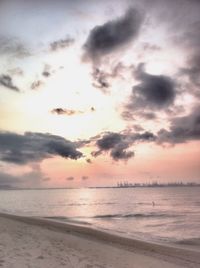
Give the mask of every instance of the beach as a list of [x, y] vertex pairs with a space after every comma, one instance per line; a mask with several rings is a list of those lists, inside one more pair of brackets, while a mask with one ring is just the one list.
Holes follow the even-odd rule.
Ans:
[[89, 268], [95, 267], [102, 268], [106, 267], [137, 268], [142, 267], [146, 268], [155, 267], [169, 268], [192, 267], [200, 267], [200, 259], [199, 252], [176, 247], [172, 247], [125, 238], [109, 233], [93, 229], [89, 227], [68, 223], [64, 223], [36, 217], [26, 217], [0, 213], [0, 267], [21, 268], [25, 267], [34, 268], [46, 267]]

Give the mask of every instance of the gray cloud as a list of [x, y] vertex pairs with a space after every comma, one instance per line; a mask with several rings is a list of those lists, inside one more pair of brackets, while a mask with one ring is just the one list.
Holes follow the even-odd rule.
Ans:
[[44, 67], [42, 74], [44, 77], [49, 78], [47, 77], [51, 76], [51, 66], [49, 64], [45, 64]]
[[9, 132], [0, 132], [0, 161], [8, 162], [18, 164], [24, 164], [28, 163], [41, 161], [48, 158], [55, 156], [60, 156], [65, 158], [76, 159], [83, 157], [83, 154], [76, 149], [82, 144], [78, 143], [72, 142], [63, 138], [59, 136], [49, 134], [35, 133], [27, 132], [23, 135], [18, 134]]
[[101, 26], [97, 26], [92, 29], [84, 46], [85, 53], [85, 57], [90, 59], [93, 61], [116, 50], [129, 43], [137, 36], [142, 22], [142, 17], [140, 13], [135, 9], [131, 8], [125, 14], [125, 15], [115, 20], [107, 22]]
[[149, 112], [139, 110], [138, 112], [137, 108], [135, 111], [132, 106], [133, 105], [128, 104], [126, 107], [126, 108], [121, 114], [121, 115], [124, 120], [131, 121], [135, 121], [137, 117], [142, 118], [144, 118], [146, 120], [155, 120], [157, 118], [156, 113], [155, 113], [148, 111]]
[[31, 89], [34, 90], [35, 90], [41, 87], [44, 83], [43, 81], [39, 80], [35, 81], [31, 84]]
[[163, 129], [161, 129], [158, 133], [158, 143], [165, 143], [165, 142], [177, 144], [175, 143], [182, 143], [193, 140], [200, 140], [200, 108], [199, 104], [198, 106], [194, 107], [192, 111], [189, 115], [180, 117], [176, 117], [172, 119], [171, 120], [171, 124], [169, 130]]
[[9, 75], [1, 75], [0, 78], [0, 85], [1, 85], [11, 90], [18, 92], [20, 92], [19, 88], [14, 85], [12, 79]]
[[12, 175], [4, 172], [0, 172], [0, 189], [10, 189], [15, 187], [21, 183], [21, 179], [19, 177], [15, 176]]
[[28, 172], [26, 172], [22, 174], [17, 176], [10, 174], [6, 172], [0, 172], [0, 189], [10, 189], [14, 188], [33, 187], [38, 187], [42, 182], [51, 180], [50, 179], [50, 178], [45, 175], [42, 171], [39, 165], [40, 164], [32, 164], [31, 167], [32, 170]]
[[110, 152], [110, 156], [114, 159], [113, 160], [119, 161], [117, 160], [127, 160], [135, 155], [133, 151], [128, 151], [129, 147], [130, 147], [136, 142], [154, 141], [156, 138], [153, 134], [149, 132], [145, 132], [140, 134], [136, 133], [117, 133], [109, 132], [100, 137], [96, 142], [96, 144], [99, 149], [99, 150], [92, 153], [93, 156], [96, 157], [104, 152]]
[[36, 187], [40, 186], [41, 183], [46, 182], [51, 180], [50, 178], [46, 176], [46, 175], [41, 169], [40, 165], [37, 163], [32, 163], [31, 166], [32, 170], [21, 175], [21, 182], [24, 188], [25, 187]]
[[141, 142], [155, 142], [158, 144], [169, 143], [173, 144], [182, 143], [194, 140], [200, 140], [200, 106], [196, 105], [191, 112], [191, 113], [185, 116], [174, 117], [170, 119], [170, 126], [169, 130], [162, 129], [155, 135], [152, 133], [147, 131], [145, 132], [141, 126], [133, 126], [137, 132], [135, 133], [130, 130], [127, 130], [121, 133], [115, 133], [111, 132], [105, 133], [94, 138], [96, 141], [97, 151], [92, 152], [92, 156], [96, 157], [100, 155], [105, 152], [109, 152], [112, 159], [117, 161], [120, 160], [127, 160], [134, 156], [134, 151], [128, 149], [135, 144]]
[[[199, 17], [200, 9], [200, 1], [195, 1], [199, 3], [197, 4], [199, 5], [193, 5], [193, 8], [195, 8], [195, 12], [193, 9], [193, 16], [190, 16], [192, 21], [191, 21], [185, 25], [184, 24], [183, 32], [177, 36], [175, 38], [175, 42], [179, 44], [181, 46], [180, 47], [184, 48], [184, 52], [186, 56], [186, 63], [184, 67], [180, 68], [180, 74], [188, 77], [190, 82], [189, 86], [190, 88], [190, 92], [199, 97], [200, 95], [199, 91], [200, 81], [200, 45], [199, 47], [200, 41], [200, 21]], [[196, 11], [198, 14], [198, 16], [195, 15]]]
[[5, 54], [6, 54], [17, 57], [25, 57], [30, 56], [30, 54], [28, 50], [23, 43], [18, 40], [18, 39], [14, 37], [10, 38], [5, 36], [0, 36], [0, 54], [4, 55]]
[[82, 180], [88, 180], [90, 178], [87, 176], [82, 176]]
[[134, 72], [135, 78], [141, 82], [132, 88], [132, 93], [127, 104], [125, 105], [124, 110], [121, 115], [123, 119], [128, 120], [134, 120], [134, 117], [137, 116], [142, 117], [148, 120], [155, 119], [157, 117], [155, 113], [156, 111], [165, 109], [173, 105], [177, 94], [176, 89], [176, 84], [170, 77], [163, 75], [153, 75], [149, 74], [144, 71], [144, 65], [142, 62]]
[[[182, 75], [186, 75], [188, 76], [191, 83], [195, 86], [199, 88], [200, 84], [200, 46], [199, 48], [200, 40], [200, 20], [199, 20], [197, 21], [196, 21], [191, 24], [189, 24], [184, 32], [181, 36], [177, 38], [177, 42], [178, 42], [183, 46], [184, 46], [187, 52], [188, 56], [187, 60], [187, 64], [185, 67], [181, 68], [180, 72]], [[200, 9], [199, 7], [199, 11], [200, 13]]]
[[125, 120], [130, 121], [134, 121], [135, 119], [135, 112], [134, 115], [131, 107], [131, 110], [129, 106], [124, 108], [126, 109], [121, 113], [121, 117]]
[[162, 129], [155, 135], [152, 133], [147, 131], [145, 132], [142, 127], [134, 126], [136, 133], [132, 132], [131, 130], [127, 130], [121, 133], [115, 133], [111, 132], [105, 133], [94, 138], [96, 141], [97, 151], [92, 152], [92, 156], [96, 157], [100, 155], [105, 152], [109, 152], [112, 159], [117, 161], [120, 160], [127, 160], [134, 156], [134, 151], [128, 149], [138, 142], [156, 142], [157, 144], [170, 143], [174, 144], [178, 143], [182, 143], [193, 140], [200, 140], [200, 110], [199, 105], [196, 105], [191, 112], [191, 113], [185, 116], [174, 117], [170, 119], [170, 126], [169, 130]]
[[110, 70], [109, 72], [99, 68], [100, 67], [93, 66], [93, 68], [92, 77], [94, 81], [92, 85], [97, 88], [101, 90], [104, 93], [109, 93], [109, 90], [108, 90], [111, 86], [112, 81], [116, 78], [124, 79], [124, 73], [126, 73], [132, 71], [133, 65], [129, 66], [125, 66], [123, 63], [119, 62], [114, 67], [110, 68]]
[[74, 177], [72, 176], [68, 177], [65, 179], [68, 181], [73, 181], [74, 179]]
[[48, 77], [52, 74], [51, 73], [47, 71], [43, 71], [42, 74], [44, 77]]
[[143, 118], [147, 120], [155, 120], [157, 117], [155, 113], [151, 112], [146, 112], [140, 111], [139, 113], [138, 111], [138, 116], [141, 118]]
[[112, 149], [110, 154], [113, 159], [117, 161], [121, 159], [126, 160], [127, 160], [135, 155], [136, 154], [132, 151], [128, 151], [126, 150], [127, 148], [126, 144], [122, 143], [121, 143], [116, 146], [116, 147]]
[[59, 115], [64, 115], [71, 116], [77, 114], [81, 114], [84, 112], [70, 109], [56, 108], [52, 110], [51, 113]]
[[143, 127], [139, 126], [141, 125], [136, 124], [134, 125], [133, 126], [134, 130], [138, 132], [144, 131]]
[[195, 52], [197, 53], [190, 57], [187, 63], [188, 66], [184, 67], [186, 68], [181, 68], [180, 73], [183, 75], [187, 75], [189, 78], [190, 82], [194, 85], [199, 89], [200, 83], [200, 48], [198, 52], [197, 51]]
[[144, 71], [144, 64], [140, 64], [138, 68], [135, 73], [136, 77], [141, 83], [133, 87], [132, 96], [132, 105], [136, 107], [145, 107], [160, 109], [165, 108], [173, 104], [174, 101], [176, 96], [175, 85], [175, 84], [172, 79], [167, 76], [161, 75], [153, 75], [149, 74]]
[[154, 44], [151, 44], [146, 42], [142, 44], [142, 48], [143, 50], [151, 53], [156, 51], [160, 51], [161, 49], [162, 48]]
[[73, 38], [67, 37], [65, 39], [61, 39], [53, 42], [50, 44], [50, 47], [51, 51], [57, 51], [61, 49], [64, 49], [72, 45], [75, 41]]
[[108, 93], [108, 89], [110, 86], [109, 82], [106, 80], [108, 79], [107, 74], [100, 70], [101, 69], [95, 68], [94, 69], [92, 75], [93, 78], [95, 82], [92, 85], [97, 88], [102, 90], [101, 91], [104, 93]]
[[121, 142], [122, 138], [122, 135], [118, 133], [109, 133], [105, 135], [101, 139], [97, 141], [97, 146], [102, 150], [107, 150], [111, 149], [116, 145]]

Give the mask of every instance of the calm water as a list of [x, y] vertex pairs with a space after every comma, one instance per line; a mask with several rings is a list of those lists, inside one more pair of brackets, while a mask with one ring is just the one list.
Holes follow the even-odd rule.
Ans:
[[[119, 233], [122, 235], [151, 241], [170, 242], [195, 245], [200, 244], [200, 187], [170, 187], [166, 188], [128, 188], [106, 189], [78, 189], [68, 190], [64, 189], [60, 190], [28, 190], [6, 191], [0, 191], [0, 211], [15, 214], [48, 217], [63, 221], [81, 222], [79, 224], [88, 224], [92, 227], [105, 230]], [[152, 202], [155, 203], [154, 207]]]

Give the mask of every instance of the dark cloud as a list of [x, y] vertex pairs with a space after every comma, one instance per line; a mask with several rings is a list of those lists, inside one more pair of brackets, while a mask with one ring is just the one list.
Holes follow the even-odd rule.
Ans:
[[76, 149], [82, 144], [78, 143], [72, 142], [63, 138], [59, 136], [49, 134], [35, 133], [27, 132], [23, 135], [18, 134], [9, 132], [0, 132], [0, 161], [8, 162], [18, 164], [24, 164], [28, 163], [41, 161], [48, 158], [55, 156], [60, 156], [65, 158], [76, 159], [83, 157], [83, 154]]
[[130, 121], [134, 121], [135, 119], [135, 115], [132, 110], [132, 108], [131, 110], [129, 106], [127, 107], [126, 108], [121, 114], [121, 117], [125, 120]]
[[86, 162], [90, 164], [92, 164], [92, 160], [90, 159], [86, 159]]
[[174, 143], [174, 144], [178, 143], [182, 143], [193, 140], [200, 140], [200, 107], [199, 105], [195, 107], [194, 108], [190, 114], [186, 116], [178, 117], [171, 119], [171, 124], [169, 130], [163, 129], [161, 129], [158, 133], [158, 143]]
[[46, 71], [45, 70], [42, 74], [43, 76], [48, 77], [52, 74], [51, 73]]
[[140, 125], [134, 124], [136, 125], [133, 125], [134, 130], [137, 132], [144, 131], [143, 127], [140, 126]]
[[49, 78], [47, 77], [51, 76], [51, 66], [49, 64], [45, 64], [44, 67], [42, 74], [44, 77]]
[[175, 83], [170, 77], [162, 75], [153, 75], [149, 74], [144, 71], [144, 64], [140, 64], [138, 68], [135, 72], [135, 77], [141, 82], [133, 87], [131, 96], [128, 105], [126, 106], [127, 110], [138, 110], [143, 109], [158, 110], [166, 108], [173, 104], [175, 100], [176, 96], [176, 90]]
[[107, 80], [107, 77], [106, 73], [105, 73], [101, 71], [97, 68], [95, 68], [92, 74], [92, 76], [94, 80], [94, 81], [92, 85], [97, 88], [100, 89], [101, 89], [102, 92], [107, 93], [108, 93], [108, 89], [110, 86], [110, 85]]
[[105, 70], [99, 68], [94, 65], [93, 68], [92, 77], [94, 81], [92, 85], [97, 88], [101, 90], [104, 93], [109, 93], [109, 90], [108, 90], [111, 86], [112, 85], [112, 81], [117, 78], [124, 79], [123, 73], [128, 71], [132, 70], [133, 66], [134, 65], [129, 66], [125, 66], [120, 61], [119, 63], [115, 65], [116, 66], [110, 68], [109, 72]]
[[142, 118], [146, 119], [147, 120], [155, 120], [157, 117], [155, 113], [151, 112], [144, 112], [140, 111], [138, 114], [139, 117]]
[[[110, 152], [110, 156], [111, 156], [113, 160], [127, 160], [134, 156], [134, 152], [127, 149], [136, 143], [141, 142], [155, 142], [158, 144], [169, 143], [174, 144], [183, 143], [191, 141], [200, 140], [200, 106], [196, 106], [189, 115], [180, 117], [176, 117], [172, 118], [170, 122], [170, 126], [169, 130], [162, 129], [155, 135], [150, 132], [136, 133], [128, 132], [123, 134], [117, 133], [108, 133], [106, 134], [98, 140], [97, 140], [96, 144], [99, 149], [98, 151], [91, 153], [95, 158], [104, 152]], [[143, 129], [139, 127], [139, 131], [142, 131]]]
[[117, 161], [123, 159], [123, 160], [127, 160], [135, 155], [136, 154], [132, 151], [126, 151], [127, 147], [126, 144], [122, 143], [119, 144], [119, 145], [112, 149], [110, 154], [113, 159]]
[[90, 178], [87, 176], [82, 176], [82, 180], [88, 180]]
[[101, 26], [97, 26], [92, 29], [84, 46], [85, 53], [85, 57], [90, 59], [94, 61], [97, 59], [114, 51], [129, 43], [137, 36], [142, 22], [142, 17], [138, 10], [131, 8], [125, 14], [125, 15], [115, 20], [107, 22]]
[[176, 94], [175, 89], [175, 85], [173, 81], [169, 77], [162, 75], [151, 75], [145, 72], [144, 69], [144, 65], [140, 64], [137, 71], [136, 72], [136, 76], [141, 82], [141, 83], [133, 87], [133, 94], [136, 98], [136, 102], [138, 102], [138, 104], [145, 104], [151, 108], [161, 108], [166, 107], [170, 105], [174, 102]]
[[141, 142], [150, 141], [154, 141], [156, 140], [156, 136], [152, 133], [147, 131], [145, 132], [140, 134], [139, 132], [139, 134], [135, 133], [137, 134], [132, 134], [132, 139], [134, 142], [138, 142], [136, 141], [140, 142], [143, 141]]
[[53, 42], [50, 44], [50, 47], [51, 51], [58, 51], [58, 50], [66, 48], [72, 45], [75, 41], [73, 38], [67, 37], [65, 39], [61, 39]]
[[129, 103], [129, 105], [125, 107], [127, 108], [121, 113], [121, 115], [124, 120], [131, 121], [135, 121], [137, 117], [138, 118], [144, 118], [146, 120], [155, 120], [157, 117], [155, 113], [148, 111], [150, 112], [141, 111], [140, 109], [140, 111], [132, 109], [132, 105], [131, 108]]
[[20, 92], [19, 88], [14, 85], [12, 79], [9, 75], [1, 75], [0, 78], [0, 85], [1, 85], [11, 90], [18, 92]]
[[31, 89], [34, 90], [38, 89], [40, 87], [44, 84], [44, 82], [40, 80], [36, 80], [38, 81], [34, 81], [31, 85]]
[[84, 112], [70, 109], [56, 108], [52, 110], [51, 113], [59, 115], [64, 115], [71, 116], [77, 114], [81, 114]]
[[110, 156], [115, 160], [127, 160], [132, 157], [134, 156], [134, 152], [128, 150], [134, 143], [139, 142], [149, 141], [153, 141], [156, 139], [155, 135], [149, 132], [139, 133], [128, 133], [130, 132], [124, 133], [115, 133], [109, 132], [100, 137], [96, 142], [96, 144], [99, 149], [99, 150], [92, 153], [93, 156], [96, 157], [104, 152], [110, 152]]
[[116, 146], [118, 144], [122, 141], [122, 137], [123, 137], [121, 134], [117, 133], [109, 133], [105, 135], [103, 135], [105, 136], [101, 139], [97, 141], [97, 146], [102, 150], [109, 150]]
[[74, 179], [74, 177], [72, 176], [68, 177], [65, 179], [68, 181], [73, 181]]
[[47, 71], [43, 71], [42, 75], [45, 77], [49, 77], [51, 74], [51, 73]]

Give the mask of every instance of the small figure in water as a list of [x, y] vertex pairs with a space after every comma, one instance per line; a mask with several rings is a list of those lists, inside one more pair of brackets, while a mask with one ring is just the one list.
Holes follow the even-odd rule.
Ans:
[[152, 202], [152, 206], [154, 207], [155, 206], [155, 202], [153, 200]]

